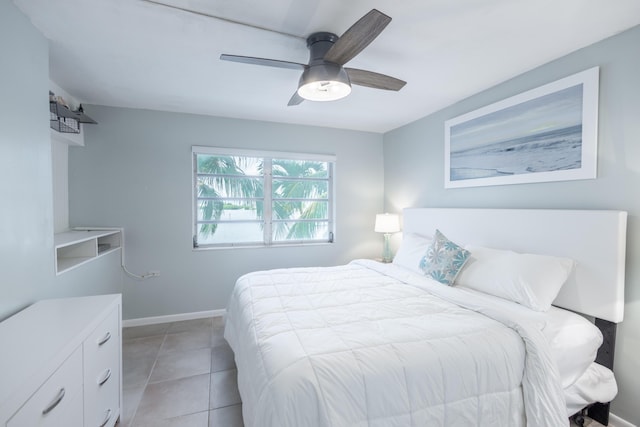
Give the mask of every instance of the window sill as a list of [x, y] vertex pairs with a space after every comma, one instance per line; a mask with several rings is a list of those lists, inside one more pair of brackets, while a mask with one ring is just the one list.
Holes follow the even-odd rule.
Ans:
[[192, 248], [192, 252], [206, 251], [215, 250], [213, 251], [222, 250], [252, 249], [266, 249], [283, 248], [298, 247], [321, 246], [328, 246], [333, 244], [336, 242], [316, 242], [312, 243], [295, 243], [287, 244], [265, 245], [246, 245], [224, 246], [212, 246], [196, 247]]

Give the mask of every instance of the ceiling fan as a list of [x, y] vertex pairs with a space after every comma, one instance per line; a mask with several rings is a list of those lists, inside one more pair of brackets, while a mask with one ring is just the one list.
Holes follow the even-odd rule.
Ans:
[[317, 32], [310, 35], [307, 39], [307, 46], [310, 51], [310, 58], [307, 64], [271, 59], [225, 54], [220, 55], [221, 60], [290, 69], [302, 70], [297, 90], [288, 102], [289, 106], [297, 105], [305, 100], [322, 101], [336, 100], [347, 96], [351, 91], [351, 84], [386, 90], [399, 91], [407, 82], [387, 75], [370, 71], [343, 67], [348, 62], [368, 46], [385, 28], [392, 19], [374, 8], [348, 29], [341, 37], [329, 32]]

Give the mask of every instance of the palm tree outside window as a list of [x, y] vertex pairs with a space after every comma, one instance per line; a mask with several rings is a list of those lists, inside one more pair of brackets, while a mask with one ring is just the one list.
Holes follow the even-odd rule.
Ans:
[[194, 247], [245, 246], [332, 242], [334, 238], [333, 221], [333, 170], [336, 157], [324, 155], [237, 150], [208, 147], [193, 147], [194, 177]]

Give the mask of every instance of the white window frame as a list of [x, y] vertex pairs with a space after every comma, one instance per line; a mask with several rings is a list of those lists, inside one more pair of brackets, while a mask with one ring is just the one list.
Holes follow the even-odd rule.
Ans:
[[[335, 242], [335, 203], [336, 193], [335, 182], [336, 156], [328, 154], [302, 153], [231, 148], [202, 146], [192, 146], [192, 234], [193, 250], [199, 250], [241, 247], [265, 247], [326, 244]], [[241, 156], [259, 158], [263, 158], [265, 171], [263, 193], [264, 193], [263, 206], [264, 213], [263, 218], [263, 241], [249, 243], [235, 242], [199, 245], [197, 241], [199, 223], [198, 218], [198, 192], [197, 188], [198, 176], [196, 159], [198, 154], [228, 156]], [[273, 177], [271, 167], [271, 160], [275, 159], [310, 161], [320, 161], [329, 163], [328, 172], [328, 239], [316, 240], [298, 240], [272, 241], [272, 228], [273, 224], [272, 215], [272, 185]]]

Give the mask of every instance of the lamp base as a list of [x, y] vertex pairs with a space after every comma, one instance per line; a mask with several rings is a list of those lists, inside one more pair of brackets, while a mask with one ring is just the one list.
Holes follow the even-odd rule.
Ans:
[[392, 257], [389, 242], [391, 234], [389, 233], [384, 233], [384, 242], [383, 247], [382, 262], [385, 263], [389, 263], [393, 261]]

